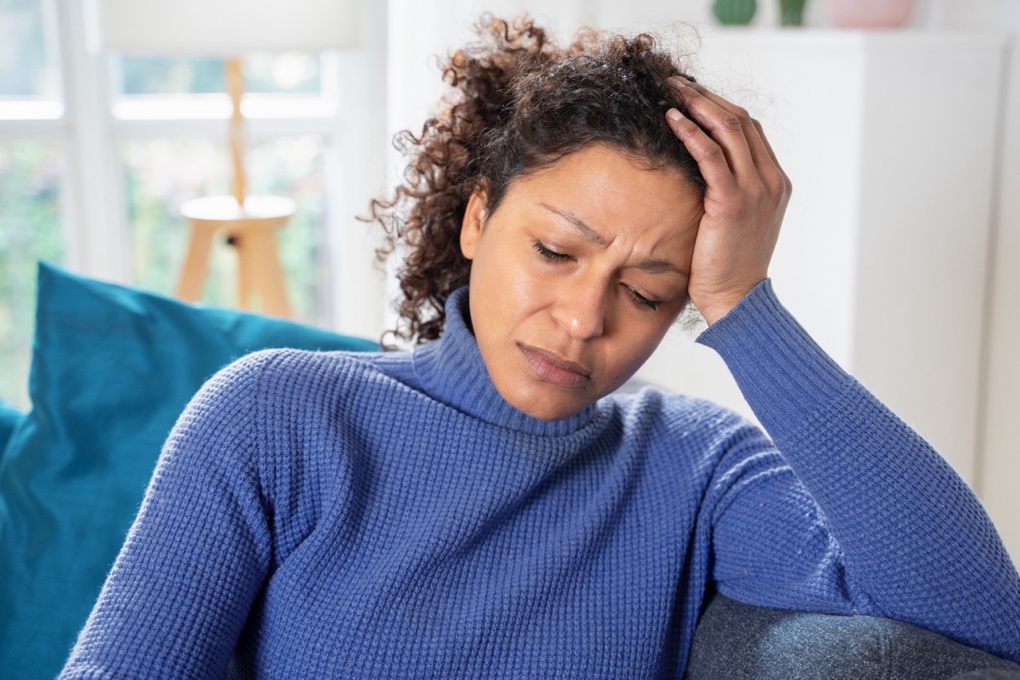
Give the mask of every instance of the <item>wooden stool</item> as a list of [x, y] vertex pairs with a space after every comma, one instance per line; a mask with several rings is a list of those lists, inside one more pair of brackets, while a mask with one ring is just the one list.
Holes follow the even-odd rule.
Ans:
[[191, 222], [191, 235], [182, 273], [176, 291], [178, 297], [191, 301], [199, 300], [202, 293], [214, 236], [223, 231], [238, 253], [238, 305], [244, 309], [252, 309], [254, 294], [258, 293], [264, 313], [288, 318], [292, 313], [287, 294], [285, 277], [276, 249], [276, 230], [285, 225], [295, 211], [295, 202], [286, 198], [270, 196], [247, 196], [241, 206], [233, 196], [217, 196], [186, 201], [181, 207], [181, 212]]

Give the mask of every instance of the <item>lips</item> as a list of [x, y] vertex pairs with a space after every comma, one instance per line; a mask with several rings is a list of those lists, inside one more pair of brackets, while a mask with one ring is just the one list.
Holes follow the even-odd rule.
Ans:
[[539, 379], [565, 389], [580, 389], [585, 387], [589, 384], [591, 379], [590, 372], [582, 365], [562, 358], [555, 354], [539, 348], [519, 344], [518, 346], [531, 370]]

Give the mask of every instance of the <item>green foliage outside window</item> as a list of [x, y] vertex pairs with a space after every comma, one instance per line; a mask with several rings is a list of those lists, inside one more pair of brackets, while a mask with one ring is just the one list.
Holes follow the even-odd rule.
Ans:
[[31, 345], [34, 329], [34, 308], [36, 296], [36, 262], [42, 258], [59, 264], [64, 260], [65, 244], [63, 224], [60, 213], [61, 191], [64, 172], [62, 155], [51, 146], [36, 142], [16, 141], [0, 143], [0, 398], [24, 408], [28, 406], [26, 389]]

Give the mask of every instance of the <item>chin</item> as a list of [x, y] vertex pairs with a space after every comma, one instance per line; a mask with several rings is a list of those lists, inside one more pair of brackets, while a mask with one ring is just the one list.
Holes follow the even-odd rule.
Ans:
[[541, 420], [550, 421], [554, 421], [564, 419], [577, 413], [584, 408], [587, 404], [579, 408], [570, 409], [554, 408], [540, 409], [536, 410], [532, 409], [519, 409], [530, 416]]
[[586, 396], [561, 394], [552, 395], [528, 393], [516, 399], [506, 399], [510, 404], [527, 415], [541, 420], [552, 421], [563, 419], [571, 416], [583, 410], [596, 401], [598, 397], [592, 398]]

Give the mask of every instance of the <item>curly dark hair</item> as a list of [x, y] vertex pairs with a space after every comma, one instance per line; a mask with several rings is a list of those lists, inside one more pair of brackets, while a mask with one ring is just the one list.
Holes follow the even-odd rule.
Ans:
[[702, 191], [705, 186], [696, 162], [667, 126], [664, 114], [671, 107], [682, 107], [665, 84], [668, 77], [686, 74], [653, 35], [645, 33], [630, 38], [584, 29], [568, 47], [558, 47], [527, 15], [508, 22], [485, 15], [476, 27], [481, 39], [453, 53], [443, 65], [443, 77], [454, 89], [443, 113], [427, 121], [418, 137], [406, 130], [397, 135], [393, 144], [410, 159], [402, 183], [388, 200], [372, 200], [370, 220], [381, 222], [387, 233], [386, 244], [377, 252], [382, 261], [399, 249], [405, 256], [398, 274], [403, 299], [398, 306], [402, 325], [386, 334], [420, 343], [439, 338], [445, 325], [444, 303], [454, 290], [468, 283], [471, 263], [462, 255], [458, 238], [469, 197], [479, 188], [485, 188], [490, 215], [499, 205], [513, 179], [546, 166], [592, 143], [606, 143], [645, 159], [651, 168], [674, 167]]

